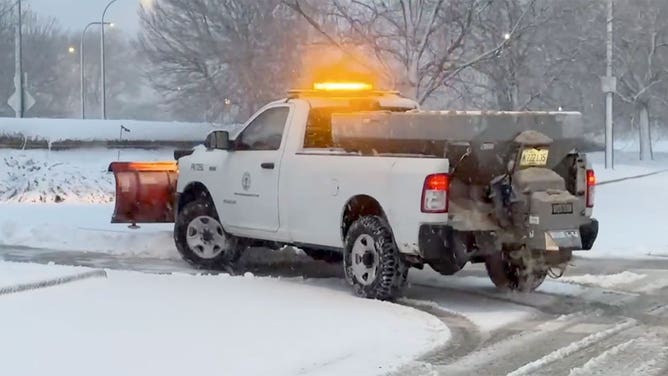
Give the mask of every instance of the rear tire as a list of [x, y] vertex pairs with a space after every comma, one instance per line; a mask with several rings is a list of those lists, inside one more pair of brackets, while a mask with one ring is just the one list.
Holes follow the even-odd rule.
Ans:
[[237, 238], [226, 233], [221, 225], [217, 214], [209, 199], [197, 199], [185, 205], [183, 209], [177, 215], [174, 228], [174, 237], [176, 246], [183, 259], [197, 268], [210, 269], [230, 268], [238, 261], [243, 250], [239, 243]]
[[359, 219], [352, 224], [346, 236], [344, 250], [343, 264], [346, 281], [351, 285], [355, 294], [360, 297], [383, 300], [391, 300], [396, 298], [405, 286], [409, 267], [402, 258], [394, 242], [391, 231], [385, 220], [376, 216], [367, 216]]
[[499, 252], [485, 258], [485, 266], [489, 277], [496, 287], [502, 290], [507, 290], [523, 292], [531, 292], [538, 288], [546, 278], [548, 269], [542, 252], [531, 252], [527, 250], [507, 252]]

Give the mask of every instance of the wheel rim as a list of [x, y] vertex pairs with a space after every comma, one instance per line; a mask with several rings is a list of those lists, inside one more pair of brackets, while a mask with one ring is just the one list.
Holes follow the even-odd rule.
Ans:
[[192, 220], [188, 225], [186, 231], [186, 240], [189, 247], [197, 256], [203, 259], [211, 259], [215, 258], [225, 251], [228, 245], [229, 240], [223, 229], [221, 224], [215, 219], [209, 216], [199, 216]]
[[379, 254], [376, 248], [374, 239], [369, 235], [363, 234], [356, 239], [352, 248], [350, 256], [351, 271], [357, 282], [363, 285], [371, 285], [376, 279], [379, 262]]

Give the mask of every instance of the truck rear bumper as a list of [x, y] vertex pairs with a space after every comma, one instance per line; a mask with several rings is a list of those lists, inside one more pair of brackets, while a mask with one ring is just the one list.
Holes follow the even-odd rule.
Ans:
[[[443, 224], [422, 224], [419, 229], [419, 247], [420, 253], [425, 262], [436, 268], [436, 265], [445, 274], [453, 274], [459, 270], [473, 257], [483, 256], [495, 250], [475, 250], [466, 243], [471, 237], [469, 233], [457, 231], [451, 226]], [[582, 247], [577, 247], [581, 250], [590, 250], [592, 247], [597, 237], [599, 225], [597, 219], [591, 219], [589, 223], [584, 224], [579, 227], [580, 237]], [[567, 252], [579, 249], [568, 248], [558, 249]]]

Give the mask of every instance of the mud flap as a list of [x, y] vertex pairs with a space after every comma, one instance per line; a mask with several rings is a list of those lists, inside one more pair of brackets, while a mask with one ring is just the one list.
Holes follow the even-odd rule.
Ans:
[[591, 250], [596, 239], [598, 234], [599, 223], [596, 219], [592, 219], [590, 223], [580, 226], [580, 235], [582, 239], [582, 250]]
[[174, 207], [178, 174], [178, 168], [176, 160], [165, 162], [112, 162], [107, 170], [113, 172], [115, 179], [115, 206], [111, 223], [174, 223]]

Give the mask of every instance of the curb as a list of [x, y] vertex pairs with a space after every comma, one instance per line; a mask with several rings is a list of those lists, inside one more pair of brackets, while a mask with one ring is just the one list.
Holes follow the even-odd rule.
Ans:
[[668, 172], [668, 168], [663, 170], [656, 171], [649, 173], [621, 178], [604, 181], [600, 182], [596, 184], [597, 186], [620, 182], [628, 180], [633, 180], [651, 176], [660, 174]]
[[97, 278], [107, 278], [107, 274], [105, 270], [93, 270], [90, 271], [73, 275], [51, 279], [28, 283], [19, 284], [11, 286], [0, 287], [0, 296], [45, 288], [61, 285], [86, 279]]

